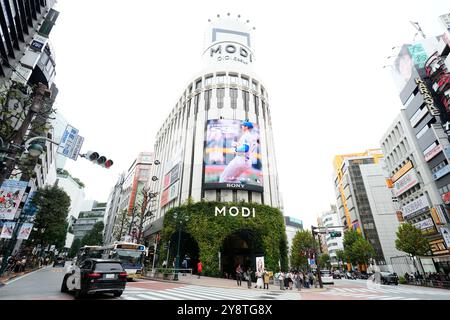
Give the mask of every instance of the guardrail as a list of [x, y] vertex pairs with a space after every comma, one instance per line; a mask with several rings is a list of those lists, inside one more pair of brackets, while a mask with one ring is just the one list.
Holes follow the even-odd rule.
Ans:
[[176, 280], [183, 281], [188, 281], [188, 282], [192, 281], [193, 276], [192, 271], [194, 269], [190, 268], [185, 269], [179, 268], [157, 268], [145, 271], [145, 277], [156, 279], [178, 281]]
[[415, 280], [411, 280], [407, 281], [407, 284], [412, 285], [422, 286], [429, 287], [446, 289], [450, 289], [450, 281], [445, 280], [429, 279], [413, 279]]

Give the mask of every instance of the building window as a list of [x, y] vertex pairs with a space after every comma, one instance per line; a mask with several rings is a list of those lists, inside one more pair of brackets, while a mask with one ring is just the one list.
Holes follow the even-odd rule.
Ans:
[[246, 87], [249, 87], [249, 79], [244, 77], [242, 77], [242, 85]]
[[428, 131], [429, 127], [429, 125], [427, 124], [416, 134], [416, 138], [418, 139], [422, 136]]
[[244, 105], [244, 109], [247, 113], [249, 110], [249, 93], [245, 91], [243, 91], [242, 94]]
[[448, 164], [444, 161], [441, 162], [433, 168], [431, 169], [431, 173], [433, 174], [437, 172], [446, 166]]
[[225, 74], [218, 74], [217, 77], [217, 82], [218, 84], [222, 84], [225, 83]]
[[254, 95], [254, 99], [255, 113], [258, 117], [259, 114], [259, 99], [257, 95]]
[[205, 110], [209, 110], [210, 109], [211, 95], [211, 91], [213, 90], [209, 89], [211, 90], [207, 90], [204, 92], [205, 106]]
[[237, 107], [237, 102], [238, 90], [234, 88], [230, 88], [231, 107], [232, 109], [236, 109]]
[[212, 85], [212, 76], [209, 76], [205, 78], [205, 85], [207, 86]]
[[218, 109], [222, 109], [224, 107], [224, 103], [225, 89], [223, 88], [218, 88], [216, 92], [217, 102], [217, 107]]
[[230, 78], [230, 83], [233, 84], [238, 84], [238, 79], [237, 75], [231, 75], [229, 76]]
[[257, 83], [254, 81], [252, 81], [252, 89], [256, 91], [257, 91]]
[[195, 89], [200, 89], [202, 85], [202, 80], [200, 79], [198, 80], [197, 80], [195, 85]]

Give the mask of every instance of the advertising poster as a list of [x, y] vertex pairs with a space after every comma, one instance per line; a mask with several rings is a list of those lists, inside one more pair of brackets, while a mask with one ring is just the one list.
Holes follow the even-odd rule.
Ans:
[[0, 219], [9, 220], [13, 220], [22, 199], [24, 193], [28, 185], [28, 181], [5, 180], [0, 188]]
[[238, 189], [263, 192], [263, 180], [261, 156], [260, 133], [258, 125], [254, 123], [240, 120], [220, 119], [215, 119], [207, 121], [207, 127], [204, 158], [204, 189]]
[[29, 216], [31, 216], [31, 217], [35, 215], [37, 211], [37, 207], [31, 203], [34, 196], [36, 193], [37, 192], [33, 191], [29, 193], [29, 194], [22, 210], [22, 214]]
[[0, 233], [0, 238], [11, 239], [14, 229], [16, 223], [14, 222], [4, 222], [1, 234]]
[[260, 257], [256, 257], [256, 263], [257, 269], [255, 269], [259, 272], [263, 272], [265, 269], [264, 260], [264, 256]]
[[17, 238], [18, 239], [22, 239], [26, 240], [28, 239], [33, 227], [33, 223], [23, 223], [20, 228]]

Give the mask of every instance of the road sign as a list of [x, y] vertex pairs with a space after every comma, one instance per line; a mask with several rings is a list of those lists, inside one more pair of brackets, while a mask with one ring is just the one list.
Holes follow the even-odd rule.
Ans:
[[84, 138], [78, 135], [78, 129], [75, 128], [68, 124], [61, 138], [61, 140], [57, 149], [58, 153], [73, 160], [77, 160], [78, 155], [84, 140]]

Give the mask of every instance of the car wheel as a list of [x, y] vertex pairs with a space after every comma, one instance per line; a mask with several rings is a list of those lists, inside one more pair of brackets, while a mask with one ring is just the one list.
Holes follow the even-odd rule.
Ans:
[[63, 293], [67, 293], [69, 291], [67, 285], [66, 280], [67, 282], [67, 275], [65, 275], [61, 286], [61, 292]]
[[75, 290], [75, 299], [80, 299], [84, 297], [85, 296], [84, 292], [80, 289], [81, 290]]
[[114, 297], [120, 297], [122, 295], [123, 291], [117, 291], [113, 293]]

